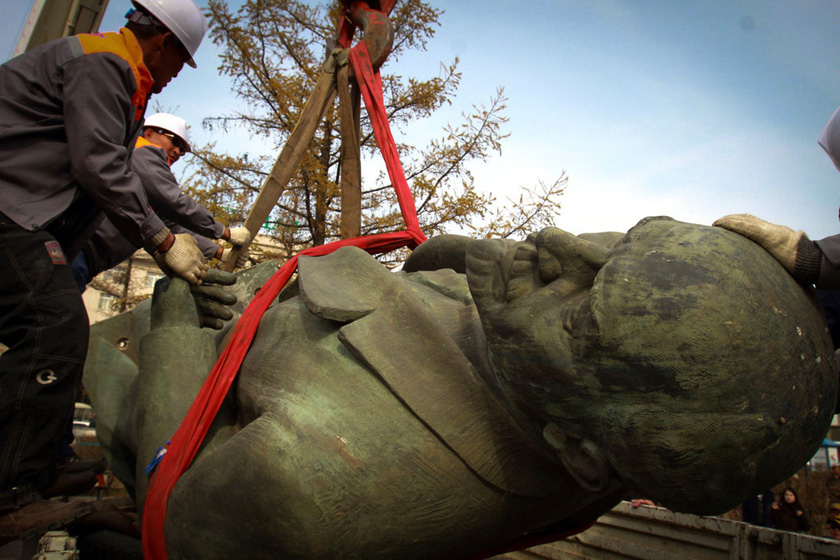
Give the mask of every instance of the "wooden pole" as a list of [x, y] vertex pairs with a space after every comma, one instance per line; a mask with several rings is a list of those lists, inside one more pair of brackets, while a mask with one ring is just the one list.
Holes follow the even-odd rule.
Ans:
[[343, 240], [361, 236], [361, 180], [360, 147], [358, 137], [358, 117], [354, 106], [350, 89], [350, 69], [348, 63], [339, 68], [336, 75], [339, 101], [339, 108], [341, 139], [341, 175], [340, 179], [341, 195], [341, 206], [340, 235]]
[[[326, 62], [313, 91], [303, 110], [297, 123], [275, 162], [269, 175], [264, 182], [258, 195], [243, 225], [250, 231], [253, 240], [257, 234], [282, 194], [286, 185], [298, 167], [303, 156], [310, 144], [315, 132], [327, 109], [334, 102], [336, 91], [334, 74], [335, 64], [332, 55]], [[240, 248], [234, 247], [221, 268], [225, 271], [232, 272], [241, 252]]]

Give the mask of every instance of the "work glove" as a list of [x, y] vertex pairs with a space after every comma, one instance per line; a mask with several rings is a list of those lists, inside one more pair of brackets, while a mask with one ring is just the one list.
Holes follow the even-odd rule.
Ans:
[[235, 284], [237, 278], [235, 274], [215, 269], [208, 269], [204, 276], [202, 285], [195, 285], [190, 287], [199, 317], [200, 326], [220, 330], [223, 326], [223, 321], [229, 321], [233, 316], [233, 312], [227, 307], [236, 303], [237, 297], [220, 286], [230, 286]]
[[800, 283], [812, 284], [818, 279], [821, 261], [821, 253], [814, 242], [810, 240], [803, 231], [795, 231], [788, 227], [772, 224], [749, 214], [734, 214], [725, 216], [715, 221], [713, 225], [732, 231], [746, 237], [759, 245], [769, 253]]
[[[243, 247], [237, 259], [235, 268], [241, 268], [245, 267], [248, 263], [250, 257], [249, 248], [247, 247]], [[222, 253], [222, 262], [226, 262], [229, 260], [232, 250], [231, 248], [225, 248]]]
[[248, 229], [244, 227], [236, 227], [232, 228], [226, 228], [222, 238], [227, 241], [236, 246], [246, 246], [250, 243], [251, 235]]
[[191, 284], [196, 285], [200, 284], [205, 272], [209, 267], [200, 251], [194, 238], [188, 234], [175, 234], [173, 243], [165, 250], [161, 250], [154, 255], [154, 259], [163, 272], [169, 276], [178, 276], [183, 278]]

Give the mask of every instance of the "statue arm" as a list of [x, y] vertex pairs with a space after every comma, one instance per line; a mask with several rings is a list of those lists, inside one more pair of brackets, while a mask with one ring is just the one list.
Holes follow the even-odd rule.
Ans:
[[449, 268], [458, 273], [466, 273], [465, 258], [466, 246], [475, 239], [464, 236], [446, 234], [431, 238], [418, 246], [406, 260], [403, 270], [407, 272], [414, 272], [424, 270], [435, 270]]

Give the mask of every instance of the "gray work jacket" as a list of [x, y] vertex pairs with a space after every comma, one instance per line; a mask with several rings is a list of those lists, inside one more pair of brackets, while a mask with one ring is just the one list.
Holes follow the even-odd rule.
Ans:
[[141, 47], [130, 30], [123, 29], [118, 33], [88, 34], [60, 39], [40, 46], [0, 65], [0, 210], [26, 230], [49, 229], [64, 244], [81, 244], [101, 219], [101, 210], [130, 242], [151, 250], [151, 239], [165, 224], [151, 209], [139, 177], [127, 168], [128, 156], [141, 127], [153, 80], [143, 62]]
[[[219, 239], [224, 232], [225, 226], [213, 218], [212, 214], [204, 207], [193, 200], [181, 190], [169, 165], [166, 151], [140, 137], [130, 159], [130, 169], [140, 177], [152, 208], [163, 220], [173, 233], [189, 233], [196, 239], [199, 248], [208, 260], [214, 258], [219, 246], [207, 238]], [[139, 247], [127, 240], [110, 221], [106, 219], [83, 248], [89, 271], [88, 281], [101, 272], [112, 268], [131, 256]]]
[[161, 217], [176, 223], [191, 231], [213, 239], [221, 238], [226, 227], [213, 218], [209, 210], [196, 202], [182, 191], [169, 165], [166, 152], [160, 147], [141, 140], [146, 140], [141, 138], [137, 143], [131, 158], [130, 167], [140, 178], [147, 193], [149, 201], [154, 211]]

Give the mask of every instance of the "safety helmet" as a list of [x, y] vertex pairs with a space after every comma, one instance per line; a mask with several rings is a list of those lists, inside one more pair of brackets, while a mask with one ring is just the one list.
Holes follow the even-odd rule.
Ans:
[[828, 122], [822, 132], [818, 142], [820, 146], [824, 149], [837, 169], [840, 170], [840, 109], [837, 109]]
[[176, 36], [188, 51], [191, 58], [186, 62], [195, 69], [196, 65], [193, 59], [208, 27], [205, 17], [195, 0], [132, 0], [134, 5], [143, 9], [154, 17]]
[[185, 120], [177, 116], [166, 113], [156, 113], [146, 118], [144, 122], [144, 128], [153, 128], [162, 129], [171, 133], [177, 136], [186, 144], [187, 152], [191, 152], [191, 147]]

